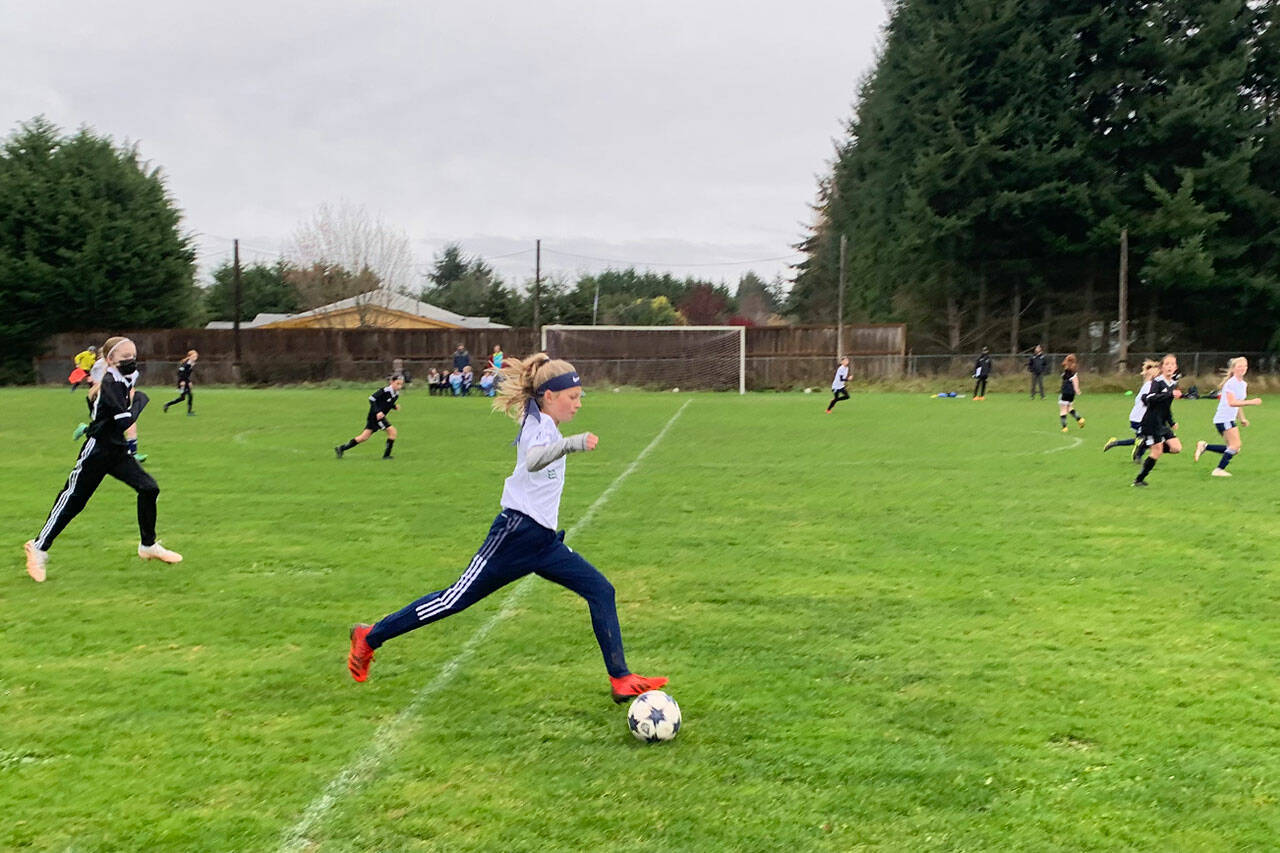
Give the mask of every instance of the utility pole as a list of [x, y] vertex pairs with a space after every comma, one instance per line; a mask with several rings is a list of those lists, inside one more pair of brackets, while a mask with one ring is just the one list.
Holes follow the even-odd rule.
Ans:
[[535, 279], [533, 293], [533, 323], [534, 331], [537, 332], [540, 326], [540, 239], [537, 239], [535, 246]]
[[846, 252], [847, 240], [846, 235], [841, 234], [840, 241], [840, 248], [838, 282], [837, 337], [837, 346], [836, 359], [838, 360], [845, 355], [843, 340], [843, 313], [845, 284]]
[[233, 278], [234, 286], [233, 331], [234, 353], [234, 366], [237, 378], [241, 361], [240, 321], [242, 309], [242, 293], [241, 270], [239, 250], [239, 243], [238, 238], [233, 240]]
[[1120, 237], [1120, 248], [1118, 314], [1119, 340], [1118, 353], [1118, 369], [1122, 372], [1127, 369], [1128, 342], [1128, 286], [1127, 282], [1128, 262], [1128, 237], [1127, 228], [1123, 228]]

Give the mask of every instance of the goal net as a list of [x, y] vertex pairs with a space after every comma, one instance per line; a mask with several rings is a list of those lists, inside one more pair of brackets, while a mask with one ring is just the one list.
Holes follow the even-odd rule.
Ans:
[[735, 390], [745, 394], [746, 328], [741, 326], [585, 326], [549, 325], [542, 328], [542, 349], [553, 357], [571, 361], [588, 384], [607, 384], [667, 390]]

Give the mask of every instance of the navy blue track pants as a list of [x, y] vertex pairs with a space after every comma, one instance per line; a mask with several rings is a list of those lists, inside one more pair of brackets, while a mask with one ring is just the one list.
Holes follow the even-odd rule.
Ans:
[[601, 572], [563, 543], [564, 532], [557, 533], [540, 525], [527, 515], [505, 508], [495, 519], [485, 540], [462, 575], [449, 587], [431, 593], [379, 621], [366, 638], [371, 647], [377, 648], [390, 639], [463, 610], [506, 585], [531, 573], [566, 587], [586, 599], [590, 611], [592, 626], [610, 676], [619, 677], [628, 674], [620, 633], [613, 587]]

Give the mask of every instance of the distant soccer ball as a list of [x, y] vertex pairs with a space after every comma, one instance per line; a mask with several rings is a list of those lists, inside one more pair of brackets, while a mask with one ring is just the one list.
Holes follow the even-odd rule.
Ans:
[[678, 387], [674, 387], [672, 390], [673, 393], [679, 393], [680, 389]]
[[628, 727], [636, 738], [648, 742], [669, 741], [675, 738], [680, 729], [682, 717], [679, 707], [673, 697], [663, 691], [653, 689], [638, 696], [631, 704], [628, 711]]

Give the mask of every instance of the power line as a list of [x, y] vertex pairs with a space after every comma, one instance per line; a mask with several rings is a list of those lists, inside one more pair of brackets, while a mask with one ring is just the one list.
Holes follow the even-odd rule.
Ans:
[[704, 262], [686, 263], [654, 262], [596, 257], [543, 248], [545, 253], [586, 260], [632, 266], [649, 266], [675, 268], [692, 267], [715, 267], [744, 265], [794, 259], [804, 256], [801, 252], [782, 256], [723, 262]]

